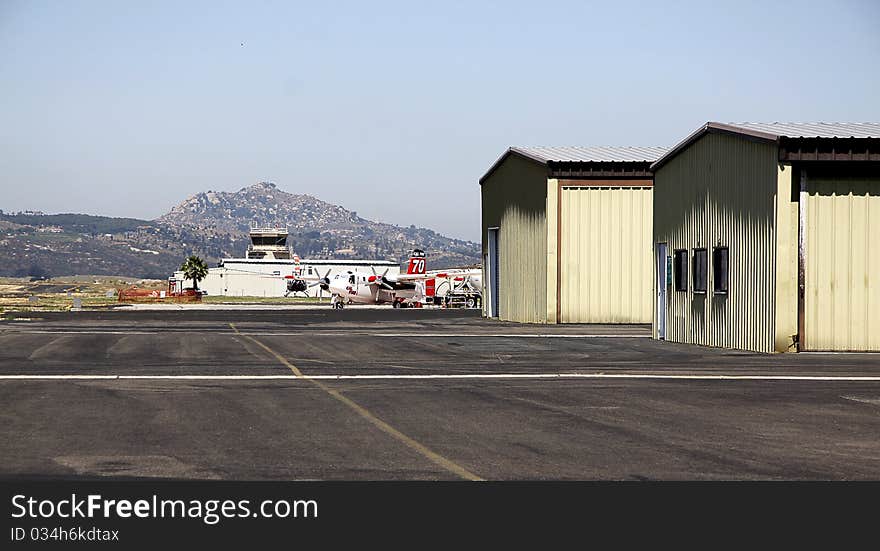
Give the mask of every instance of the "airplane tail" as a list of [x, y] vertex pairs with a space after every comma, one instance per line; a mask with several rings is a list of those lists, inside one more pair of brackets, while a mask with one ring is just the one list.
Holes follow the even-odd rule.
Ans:
[[425, 252], [420, 249], [414, 249], [410, 258], [406, 272], [407, 274], [422, 275], [426, 273], [426, 259]]

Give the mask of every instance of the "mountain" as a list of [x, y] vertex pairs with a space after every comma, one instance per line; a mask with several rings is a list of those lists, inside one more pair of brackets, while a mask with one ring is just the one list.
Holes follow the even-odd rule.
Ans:
[[288, 242], [302, 258], [377, 258], [403, 261], [414, 247], [426, 249], [430, 267], [442, 268], [478, 263], [480, 259], [479, 244], [443, 236], [431, 230], [414, 226], [402, 227], [361, 218], [354, 212], [307, 195], [292, 194], [278, 189], [273, 183], [263, 182], [232, 192], [208, 191], [191, 196], [154, 221], [73, 214], [48, 215], [34, 212], [0, 215], [0, 276], [120, 275], [150, 278], [164, 278], [171, 274], [188, 254], [199, 254], [211, 264], [224, 257], [242, 257], [249, 241], [248, 232], [252, 225], [287, 227], [290, 233]]

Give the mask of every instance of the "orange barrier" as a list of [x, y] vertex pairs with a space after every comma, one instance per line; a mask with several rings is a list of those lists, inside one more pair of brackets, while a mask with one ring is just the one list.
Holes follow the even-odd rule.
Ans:
[[178, 293], [170, 293], [163, 290], [133, 288], [118, 290], [118, 302], [197, 302], [201, 301], [201, 294], [198, 293], [191, 289], [186, 289], [182, 292]]

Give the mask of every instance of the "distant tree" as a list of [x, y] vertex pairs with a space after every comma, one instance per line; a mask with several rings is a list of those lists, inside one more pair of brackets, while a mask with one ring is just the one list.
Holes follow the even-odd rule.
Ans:
[[194, 290], [198, 290], [198, 282], [205, 278], [208, 272], [207, 265], [203, 259], [194, 255], [190, 255], [182, 265], [180, 269], [184, 274], [185, 279], [192, 279], [194, 284], [193, 286]]

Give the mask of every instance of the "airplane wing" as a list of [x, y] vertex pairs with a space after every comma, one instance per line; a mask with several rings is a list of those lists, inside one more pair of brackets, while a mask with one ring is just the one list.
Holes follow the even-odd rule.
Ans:
[[386, 276], [384, 280], [391, 282], [395, 281], [400, 282], [410, 282], [423, 281], [429, 279], [441, 279], [459, 277], [465, 277], [475, 275], [475, 273], [482, 273], [478, 270], [454, 269], [453, 270], [437, 271], [421, 274], [399, 274]]
[[460, 269], [452, 269], [454, 270], [435, 271], [422, 274], [400, 274], [395, 277], [400, 281], [417, 281], [429, 279], [438, 279], [451, 278], [461, 276], [466, 276], [472, 273], [470, 270]]
[[435, 278], [437, 276], [430, 274], [399, 274], [392, 276], [386, 276], [386, 280], [392, 281], [403, 282], [408, 282], [423, 281], [429, 279]]

